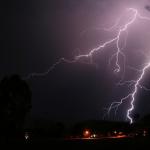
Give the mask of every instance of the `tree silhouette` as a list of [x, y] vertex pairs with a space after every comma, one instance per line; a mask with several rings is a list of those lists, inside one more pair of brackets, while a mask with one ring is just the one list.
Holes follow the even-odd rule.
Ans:
[[145, 124], [150, 125], [150, 114], [148, 114], [144, 116], [141, 120], [141, 122]]
[[17, 75], [13, 75], [10, 77], [4, 77], [0, 83], [0, 112], [1, 122], [0, 126], [3, 131], [3, 136], [8, 137], [15, 136], [22, 131], [25, 118], [27, 113], [31, 108], [31, 91], [27, 83], [23, 80]]
[[134, 122], [138, 122], [140, 118], [140, 114], [139, 113], [135, 113], [134, 115], [133, 113], [133, 118]]

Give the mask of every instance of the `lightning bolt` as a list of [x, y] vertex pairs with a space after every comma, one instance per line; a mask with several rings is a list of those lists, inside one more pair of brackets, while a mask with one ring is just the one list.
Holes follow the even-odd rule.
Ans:
[[131, 95], [131, 106], [127, 111], [127, 117], [130, 121], [130, 123], [133, 123], [133, 119], [131, 118], [130, 113], [133, 111], [134, 107], [135, 95], [136, 95], [138, 90], [138, 86], [142, 87], [140, 86], [140, 82], [143, 78], [145, 74], [145, 71], [150, 67], [150, 63], [149, 63], [143, 68], [142, 73], [135, 83], [133, 92], [128, 95]]
[[[32, 73], [27, 76], [26, 79], [29, 79], [33, 77], [40, 76], [46, 76], [50, 71], [54, 70], [56, 66], [62, 63], [72, 63], [81, 62], [82, 59], [85, 58], [89, 59], [91, 64], [93, 64], [93, 55], [97, 53], [95, 52], [100, 52], [109, 45], [115, 43], [116, 45], [116, 51], [112, 56], [110, 59], [110, 63], [112, 59], [115, 58], [115, 67], [114, 71], [115, 73], [119, 73], [121, 70], [121, 66], [119, 60], [119, 59], [122, 55], [123, 59], [125, 65], [125, 56], [122, 50], [125, 48], [126, 44], [126, 39], [124, 47], [121, 48], [119, 44], [120, 44], [120, 40], [122, 35], [124, 32], [128, 33], [128, 29], [137, 19], [137, 18], [150, 21], [150, 18], [143, 16], [140, 15], [137, 9], [131, 8], [127, 8], [126, 11], [132, 14], [132, 15], [131, 19], [130, 17], [127, 23], [119, 27], [117, 34], [115, 37], [109, 40], [102, 44], [100, 44], [96, 47], [95, 48], [90, 50], [89, 53], [85, 54], [78, 55], [73, 58], [73, 60], [69, 60], [64, 58], [61, 58], [49, 68], [46, 72], [38, 73]], [[131, 123], [133, 123], [133, 120], [131, 116], [130, 117], [132, 110], [133, 112], [134, 108], [135, 97], [138, 91], [138, 87], [148, 90], [148, 89], [141, 85], [140, 82], [143, 78], [147, 69], [150, 68], [150, 62], [144, 65], [144, 67], [138, 72], [142, 72], [137, 80], [127, 81], [123, 83], [121, 83], [122, 79], [121, 78], [120, 85], [123, 84], [129, 83], [134, 86], [133, 90], [128, 95], [124, 97], [118, 102], [113, 102], [108, 109], [108, 114], [113, 109], [115, 109], [115, 113], [117, 113], [118, 108], [125, 100], [130, 99], [130, 105], [131, 107], [127, 110], [127, 114], [126, 115], [130, 122]], [[116, 26], [117, 28], [121, 19], [119, 18], [115, 24], [111, 27], [107, 29], [105, 27], [104, 31], [110, 31], [114, 29]]]
[[134, 110], [134, 105], [135, 97], [138, 91], [138, 87], [143, 89], [147, 91], [150, 91], [150, 89], [147, 88], [141, 85], [140, 83], [144, 77], [145, 73], [150, 67], [150, 62], [148, 63], [144, 66], [144, 67], [141, 72], [142, 72], [137, 80], [126, 81], [121, 85], [128, 83], [133, 84], [134, 86], [133, 91], [132, 91], [126, 96], [122, 98], [119, 102], [115, 102], [111, 103], [110, 107], [108, 109], [108, 114], [110, 113], [111, 109], [115, 109], [115, 114], [117, 113], [118, 107], [122, 104], [124, 100], [130, 99], [131, 103], [130, 102], [131, 107], [127, 110], [127, 117], [129, 120], [131, 125], [133, 122], [133, 120], [131, 116], [130, 117], [130, 113]]

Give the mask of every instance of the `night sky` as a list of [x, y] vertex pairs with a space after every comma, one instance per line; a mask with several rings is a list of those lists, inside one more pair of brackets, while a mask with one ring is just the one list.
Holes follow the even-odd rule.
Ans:
[[[12, 0], [5, 0], [0, 5], [1, 27], [0, 38], [1, 42], [0, 53], [0, 78], [6, 75], [16, 74], [20, 74], [23, 78], [34, 72], [39, 73], [44, 72], [54, 63], [59, 60], [59, 58], [64, 57], [69, 60], [73, 60], [74, 56], [87, 53], [93, 48], [116, 35], [116, 31], [107, 32], [99, 28], [109, 27], [114, 24], [116, 20], [124, 14], [126, 8], [131, 7], [136, 8], [143, 15], [150, 17], [150, 12], [144, 7], [150, 4], [150, 0]], [[33, 94], [33, 98], [32, 100], [33, 106], [31, 114], [33, 118], [44, 118], [52, 120], [70, 122], [92, 119], [102, 119], [107, 107], [114, 101], [118, 101], [123, 97], [129, 93], [130, 87], [124, 86], [117, 86], [118, 81], [122, 78], [122, 71], [118, 74], [113, 73], [114, 65], [114, 61], [109, 66], [109, 60], [111, 56], [116, 49], [115, 44], [111, 44], [100, 53], [96, 53], [94, 56], [94, 61], [97, 66], [78, 62], [72, 64], [62, 63], [54, 69], [47, 75], [43, 77], [34, 77], [27, 81], [31, 87]], [[150, 58], [150, 31], [149, 33], [150, 22], [138, 20], [128, 29], [127, 45], [124, 52], [126, 56], [126, 70], [124, 80], [137, 79], [138, 73], [129, 66], [135, 67], [139, 69], [146, 60]], [[136, 100], [134, 113], [138, 113], [142, 116], [146, 114], [150, 113], [150, 92], [140, 90], [136, 96]], [[105, 119], [112, 120], [126, 120], [126, 111], [129, 106], [129, 101], [127, 101], [119, 108], [117, 116], [115, 116], [113, 110], [111, 115], [106, 117]], [[150, 70], [146, 74], [146, 76], [142, 82], [150, 89]], [[125, 40], [125, 33], [121, 38]], [[121, 21], [123, 24], [126, 19], [122, 19]]]

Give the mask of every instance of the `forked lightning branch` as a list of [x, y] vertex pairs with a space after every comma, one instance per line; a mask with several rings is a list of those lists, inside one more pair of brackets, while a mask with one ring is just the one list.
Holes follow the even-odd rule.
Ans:
[[[91, 63], [93, 62], [93, 56], [97, 54], [97, 52], [101, 52], [101, 51], [106, 49], [108, 45], [114, 44], [115, 42], [116, 46], [116, 50], [115, 53], [112, 54], [112, 57], [115, 58], [115, 67], [114, 72], [119, 73], [121, 70], [120, 59], [118, 58], [122, 57], [125, 59], [126, 56], [124, 55], [123, 50], [124, 46], [123, 49], [120, 45], [121, 38], [123, 33], [128, 31], [128, 27], [129, 29], [137, 19], [141, 20], [150, 21], [150, 18], [143, 16], [139, 13], [137, 9], [131, 8], [127, 8], [125, 11], [125, 13], [130, 13], [131, 15], [131, 16], [125, 24], [120, 27], [119, 28], [116, 36], [115, 36], [111, 39], [101, 44], [93, 49], [92, 49], [86, 54], [82, 54], [75, 56], [73, 60], [69, 60], [64, 58], [60, 58], [57, 62], [50, 66], [47, 71], [40, 73], [32, 73], [28, 75], [26, 79], [29, 79], [36, 76], [42, 77], [45, 76], [54, 69], [58, 65], [64, 62], [67, 63], [74, 63], [78, 62], [80, 63], [83, 58], [86, 58], [92, 60]], [[144, 77], [146, 72], [150, 67], [150, 61], [146, 63], [140, 71], [138, 78], [134, 80], [130, 81], [125, 81], [127, 84], [127, 82], [131, 84], [131, 82], [133, 87], [131, 90], [128, 95], [127, 95], [119, 100], [111, 103], [107, 110], [108, 110], [108, 114], [110, 113], [113, 108], [117, 113], [118, 108], [124, 101], [128, 100], [130, 102], [130, 106], [131, 107], [127, 108], [126, 115], [127, 119], [131, 122], [129, 123], [133, 123], [133, 119], [131, 114], [134, 109], [135, 106], [134, 106], [136, 98], [137, 93], [139, 88], [143, 87], [140, 82], [142, 81]], [[119, 24], [119, 22], [118, 22], [115, 24], [116, 28]], [[142, 88], [145, 89], [147, 88]]]

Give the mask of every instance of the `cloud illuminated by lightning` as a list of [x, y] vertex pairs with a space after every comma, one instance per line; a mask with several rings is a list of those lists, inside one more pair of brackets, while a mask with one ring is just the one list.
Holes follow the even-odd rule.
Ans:
[[[114, 71], [115, 73], [119, 73], [120, 72], [122, 68], [121, 69], [119, 58], [122, 57], [125, 65], [125, 56], [122, 50], [126, 45], [126, 40], [123, 47], [120, 47], [120, 43], [121, 37], [124, 32], [128, 33], [128, 29], [136, 20], [137, 19], [141, 19], [150, 21], [150, 18], [143, 16], [140, 15], [137, 9], [132, 8], [128, 8], [125, 10], [129, 13], [131, 13], [132, 17], [129, 18], [128, 22], [123, 25], [119, 27], [117, 34], [115, 37], [96, 47], [94, 49], [90, 50], [90, 52], [86, 54], [83, 54], [75, 56], [73, 60], [69, 60], [64, 58], [61, 58], [49, 68], [46, 72], [40, 73], [32, 73], [28, 75], [26, 79], [29, 79], [36, 76], [44, 76], [48, 74], [51, 71], [58, 65], [64, 62], [66, 63], [70, 63], [81, 62], [82, 59], [85, 58], [89, 59], [92, 64], [93, 62], [93, 57], [96, 52], [100, 52], [109, 45], [115, 43], [116, 45], [116, 51], [112, 56], [110, 59], [110, 62], [114, 57], [115, 59], [115, 67]], [[134, 86], [133, 90], [126, 96], [121, 99], [120, 101], [111, 103], [110, 107], [108, 109], [108, 113], [113, 109], [115, 109], [115, 112], [117, 112], [118, 108], [123, 102], [124, 101], [129, 99], [130, 101], [130, 107], [127, 111], [127, 113], [126, 115], [130, 122], [131, 123], [133, 123], [133, 120], [131, 116], [131, 113], [134, 109], [134, 104], [136, 95], [139, 87], [144, 89], [147, 90], [149, 90], [148, 89], [140, 84], [140, 83], [144, 76], [147, 69], [150, 68], [150, 62], [146, 64], [145, 64], [143, 68], [140, 71], [138, 70], [140, 73], [140, 74], [139, 78], [135, 80], [127, 81], [123, 83], [120, 82], [120, 84], [124, 84], [129, 83]], [[118, 27], [120, 21], [120, 17], [115, 24], [111, 27], [107, 29], [105, 27], [104, 31], [111, 31], [113, 28]], [[124, 68], [123, 69], [124, 71]]]

